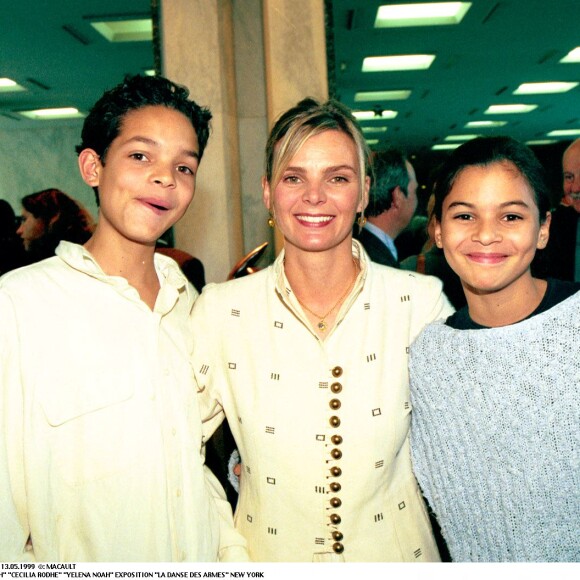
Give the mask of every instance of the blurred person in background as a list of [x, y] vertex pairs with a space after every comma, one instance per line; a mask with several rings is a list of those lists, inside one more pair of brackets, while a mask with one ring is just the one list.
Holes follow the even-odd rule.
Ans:
[[53, 256], [60, 241], [67, 241], [80, 244], [84, 244], [91, 236], [94, 229], [94, 222], [89, 212], [77, 201], [58, 189], [50, 188], [26, 196], [21, 200], [22, 208], [22, 221], [16, 233], [22, 238], [28, 257], [28, 262], [32, 263]]
[[14, 211], [11, 206], [6, 200], [0, 199], [0, 276], [9, 271], [21, 266], [25, 264], [25, 256], [22, 241], [16, 233], [17, 227], [17, 220]]

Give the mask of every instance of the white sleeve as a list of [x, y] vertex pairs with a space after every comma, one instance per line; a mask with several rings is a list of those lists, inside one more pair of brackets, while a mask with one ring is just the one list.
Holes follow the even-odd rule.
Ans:
[[26, 547], [30, 533], [28, 521], [24, 468], [23, 439], [23, 400], [17, 323], [11, 299], [0, 289], [0, 491], [0, 561], [6, 562], [17, 561], [34, 561], [34, 552]]

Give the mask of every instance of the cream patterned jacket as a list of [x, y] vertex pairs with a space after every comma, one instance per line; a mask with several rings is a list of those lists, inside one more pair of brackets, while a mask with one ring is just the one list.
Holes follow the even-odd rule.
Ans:
[[323, 342], [314, 334], [285, 277], [282, 252], [272, 267], [240, 280], [206, 287], [195, 305], [192, 322], [195, 333], [193, 364], [205, 416], [214, 416], [205, 426], [209, 435], [226, 413], [242, 458], [241, 493], [235, 517], [236, 526], [247, 539], [251, 559], [258, 561], [433, 561], [439, 558], [423, 503], [411, 467], [408, 438], [410, 414], [407, 364], [409, 345], [425, 325], [452, 312], [438, 279], [372, 264], [358, 243], [353, 241], [353, 255], [360, 257], [362, 270], [352, 292], [340, 310], [335, 327]]

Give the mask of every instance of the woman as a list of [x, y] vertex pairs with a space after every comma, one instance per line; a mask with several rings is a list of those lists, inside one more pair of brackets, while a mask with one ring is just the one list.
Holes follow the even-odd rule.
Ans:
[[82, 205], [58, 189], [47, 189], [25, 196], [22, 200], [22, 221], [17, 231], [23, 240], [30, 262], [36, 262], [54, 255], [55, 249], [62, 240], [80, 244], [84, 244], [91, 236], [95, 225], [90, 214]]
[[529, 271], [536, 249], [544, 248], [549, 238], [550, 200], [541, 165], [527, 147], [508, 137], [478, 138], [456, 149], [437, 178], [435, 242], [461, 280], [468, 304], [444, 322], [429, 326], [412, 347], [410, 366], [413, 410], [412, 448], [415, 470], [421, 488], [438, 519], [454, 561], [567, 561], [580, 559], [580, 461], [579, 330], [580, 284], [534, 278]]
[[271, 267], [250, 276], [222, 284], [206, 286], [194, 307], [193, 328], [196, 341], [192, 366], [213, 430], [226, 414], [242, 459], [241, 491], [235, 515], [237, 528], [246, 537], [251, 558], [257, 561], [437, 561], [438, 555], [422, 499], [411, 470], [408, 437], [409, 421], [407, 347], [427, 323], [452, 312], [437, 280], [372, 264], [351, 234], [356, 214], [364, 211], [369, 187], [368, 152], [360, 129], [349, 111], [333, 101], [322, 105], [308, 98], [284, 114], [274, 126], [267, 144], [263, 200], [284, 239], [285, 247]]

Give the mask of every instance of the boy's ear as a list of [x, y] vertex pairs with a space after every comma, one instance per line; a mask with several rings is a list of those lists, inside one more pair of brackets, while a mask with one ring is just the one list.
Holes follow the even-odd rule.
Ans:
[[83, 179], [88, 186], [95, 187], [99, 185], [99, 179], [100, 169], [102, 166], [100, 157], [93, 149], [83, 149], [78, 156], [78, 163], [80, 172]]

